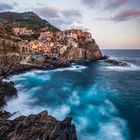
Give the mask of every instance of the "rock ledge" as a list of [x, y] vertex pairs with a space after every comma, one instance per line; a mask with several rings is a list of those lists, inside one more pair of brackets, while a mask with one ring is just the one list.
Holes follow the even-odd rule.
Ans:
[[37, 115], [31, 115], [27, 117], [23, 116], [20, 116], [20, 117], [13, 120], [0, 120], [0, 139], [3, 140], [77, 140], [76, 134], [76, 130], [75, 125], [71, 123], [72, 119], [71, 118], [67, 118], [63, 121], [59, 121], [54, 118], [55, 117], [49, 116], [47, 111], [43, 111], [45, 112], [42, 112]]

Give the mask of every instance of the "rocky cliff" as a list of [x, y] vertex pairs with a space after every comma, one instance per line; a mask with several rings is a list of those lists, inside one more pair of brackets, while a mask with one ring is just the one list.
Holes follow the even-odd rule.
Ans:
[[68, 48], [64, 55], [63, 56], [65, 59], [65, 61], [73, 62], [76, 61], [84, 61], [88, 60], [92, 61], [94, 60], [98, 60], [102, 58], [102, 54], [98, 45], [94, 42], [89, 42], [91, 43], [87, 42], [89, 43], [84, 43], [81, 47], [79, 44], [79, 47], [72, 47]]
[[47, 111], [45, 111], [37, 115], [31, 115], [27, 117], [23, 116], [20, 117], [15, 119], [16, 120], [0, 120], [0, 139], [3, 140], [77, 140], [76, 133], [75, 125], [71, 123], [72, 119], [71, 118], [67, 118], [63, 121], [59, 121], [57, 120], [53, 117], [48, 115]]

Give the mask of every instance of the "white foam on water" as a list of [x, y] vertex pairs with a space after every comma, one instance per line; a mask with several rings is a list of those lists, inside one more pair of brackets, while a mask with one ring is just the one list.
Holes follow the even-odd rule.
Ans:
[[56, 72], [57, 72], [61, 71], [59, 72], [64, 71], [73, 71], [80, 72], [88, 67], [80, 65], [71, 65], [71, 67], [61, 68], [50, 70], [34, 70], [20, 74], [9, 76], [9, 79], [5, 79], [5, 81], [11, 81], [9, 80], [16, 81], [18, 79], [19, 80], [23, 80], [27, 78], [25, 77], [33, 77], [39, 74], [44, 74], [42, 73], [46, 74], [44, 78], [44, 76], [39, 76], [39, 77], [42, 81], [44, 79], [45, 81], [48, 75], [48, 79], [51, 77], [49, 77], [51, 73]]
[[[20, 93], [19, 95], [18, 93], [18, 97], [7, 102], [7, 104], [4, 108], [5, 110], [11, 113], [15, 113], [12, 117], [10, 118], [13, 119], [20, 116], [20, 115], [24, 115], [27, 116], [31, 114], [36, 114], [46, 109], [44, 107], [34, 106], [36, 105], [32, 106], [30, 104], [34, 103], [35, 99], [31, 99], [30, 97], [31, 96], [24, 93]], [[18, 112], [16, 113], [14, 112]]]
[[82, 116], [76, 118], [79, 120], [77, 120], [78, 122], [76, 125], [78, 129], [79, 130], [77, 130], [80, 135], [82, 130], [83, 132], [84, 128], [85, 130], [88, 125], [89, 120], [86, 120], [88, 119]]
[[140, 71], [140, 66], [139, 66], [132, 64], [129, 63], [128, 66], [106, 66], [107, 71], [108, 70], [110, 70], [113, 71], [111, 70], [118, 71]]
[[25, 85], [17, 84], [15, 86], [17, 90], [19, 90], [23, 88], [24, 86]]
[[106, 99], [105, 102], [105, 103], [108, 107], [109, 108], [109, 112], [110, 114], [114, 113], [118, 113], [118, 111], [115, 107], [112, 102]]
[[52, 72], [65, 71], [73, 71], [80, 72], [88, 67], [80, 65], [71, 65], [71, 67], [64, 68], [60, 68], [52, 70], [51, 69]]
[[56, 108], [48, 107], [46, 108], [49, 114], [55, 117], [60, 120], [61, 120], [65, 119], [68, 114], [68, 112], [69, 114], [71, 110], [69, 106], [65, 104], [62, 105], [54, 107]]
[[[129, 140], [129, 132], [127, 124], [127, 122], [121, 118], [117, 117], [118, 112], [114, 105], [108, 100], [105, 100], [104, 104], [102, 104], [97, 106], [93, 106], [89, 105], [85, 113], [83, 111], [83, 116], [78, 117], [78, 122], [79, 123], [75, 122], [78, 129], [77, 128], [78, 134], [78, 136], [80, 140], [114, 140]], [[83, 131], [86, 132], [85, 131], [89, 126], [91, 123], [96, 130], [96, 128], [97, 127], [97, 132], [89, 133], [83, 133]], [[87, 114], [86, 113], [86, 112], [90, 112], [94, 111], [94, 113], [98, 115], [94, 115], [92, 119], [91, 116]], [[104, 116], [108, 118], [108, 121], [102, 121], [102, 116]], [[113, 114], [117, 114], [115, 116], [111, 115]], [[96, 125], [95, 126], [93, 125], [96, 124], [97, 123], [98, 127]], [[99, 121], [97, 122], [95, 121]]]
[[[33, 77], [35, 77], [40, 80], [49, 80], [50, 79], [50, 75], [46, 73], [48, 72], [46, 71], [34, 70], [30, 72], [26, 72], [22, 74], [10, 76], [9, 79], [10, 80], [15, 81], [19, 80], [18, 81], [22, 80], [26, 80], [26, 78]], [[45, 75], [46, 76], [42, 75], [36, 76], [39, 74], [41, 74], [44, 73]]]
[[[122, 128], [116, 124], [118, 123], [116, 122], [107, 122], [109, 123], [100, 124], [100, 128], [98, 133], [96, 137], [97, 137], [97, 139], [103, 140], [101, 139], [110, 140], [114, 140], [112, 139], [117, 140], [126, 140], [126, 139], [122, 132]], [[118, 120], [124, 128], [125, 125], [125, 122], [121, 119]]]
[[[40, 91], [42, 88], [41, 86], [39, 86], [35, 87], [29, 88], [31, 89], [27, 91], [27, 92], [32, 95], [33, 94], [36, 92]], [[27, 93], [23, 93], [26, 94], [27, 94]]]
[[[30, 94], [20, 93], [17, 98], [15, 98], [7, 102], [7, 105], [3, 108], [7, 111], [13, 114], [14, 112], [15, 114], [9, 119], [13, 119], [18, 117], [22, 115], [29, 116], [27, 115], [33, 114], [37, 114], [45, 110], [47, 110], [50, 115], [54, 116], [58, 119], [62, 119], [61, 120], [65, 118], [70, 111], [70, 107], [69, 106], [64, 104], [56, 107], [55, 108], [47, 106], [47, 102], [45, 106], [34, 105], [34, 101], [35, 103], [36, 99], [31, 98]], [[34, 90], [38, 89], [36, 88], [32, 89]]]
[[[31, 94], [27, 94], [25, 90], [22, 87], [22, 83], [20, 83], [20, 82], [16, 84], [17, 89], [21, 89], [20, 90], [21, 93], [18, 93], [18, 97], [7, 102], [7, 106], [5, 106], [5, 110], [11, 113], [13, 113], [18, 112], [12, 116], [11, 119], [13, 119], [21, 115], [25, 115], [26, 116], [32, 114], [36, 114], [41, 112], [45, 110], [47, 110], [49, 114], [55, 117], [60, 120], [63, 120], [71, 111], [71, 106], [75, 106], [78, 107], [82, 104], [82, 100], [80, 99], [84, 99], [86, 105], [87, 103], [87, 108], [84, 110], [83, 108], [79, 113], [77, 109], [77, 113], [74, 119], [74, 120], [78, 120], [75, 122], [78, 134], [78, 138], [81, 140], [112, 140], [127, 140], [123, 132], [129, 131], [127, 129], [127, 123], [122, 119], [118, 117], [117, 116], [119, 112], [117, 110], [113, 104], [108, 100], [107, 100], [105, 95], [104, 94], [104, 90], [96, 80], [96, 84], [95, 84], [83, 94], [78, 95], [78, 91], [77, 90], [73, 91], [71, 95], [68, 100], [64, 103], [56, 106], [48, 106], [47, 104], [42, 106], [36, 105], [34, 104], [37, 99], [32, 97], [31, 95], [42, 87], [35, 87], [27, 92]], [[78, 69], [75, 65], [69, 68], [58, 69], [49, 71], [36, 71], [28, 72], [24, 74], [20, 75], [17, 75], [12, 77], [15, 81], [20, 79], [21, 78], [25, 78], [26, 81], [26, 76], [37, 76], [38, 73], [43, 73], [50, 78], [52, 77], [50, 76], [51, 72], [53, 72], [70, 70], [78, 72], [79, 72], [87, 67], [83, 66], [78, 66]], [[90, 134], [92, 133], [81, 133], [86, 130], [90, 124], [94, 124], [95, 123], [91, 122], [95, 120], [99, 121], [97, 123], [99, 129], [96, 133]], [[103, 98], [102, 99], [99, 104], [92, 104], [94, 105], [88, 103], [88, 99], [92, 98], [95, 97], [95, 101], [101, 98]], [[107, 122], [103, 122], [100, 118], [104, 117], [104, 115], [107, 119]], [[44, 76], [43, 75], [39, 75], [38, 79], [44, 80]], [[68, 90], [68, 88], [64, 88], [63, 90]], [[92, 119], [92, 113], [95, 114]], [[116, 116], [112, 115], [115, 114]], [[92, 126], [95, 127], [97, 126]]]
[[40, 70], [33, 70], [31, 71], [30, 71], [23, 73], [15, 75], [9, 76], [10, 79], [25, 78], [23, 77], [27, 76], [32, 76], [30, 75], [34, 76], [39, 73], [42, 73], [46, 71]]
[[80, 103], [80, 97], [78, 96], [78, 92], [77, 91], [73, 91], [72, 95], [70, 97], [69, 102], [73, 105], [74, 105], [78, 106]]
[[[78, 136], [80, 140], [104, 140], [102, 139], [107, 140], [129, 140], [129, 133], [127, 129], [127, 123], [122, 119], [118, 119], [117, 117], [117, 121], [113, 121], [114, 118], [111, 119], [110, 122], [104, 123], [100, 123], [99, 121], [99, 131], [96, 131], [98, 132], [92, 134], [86, 133], [82, 133], [82, 131], [86, 130], [86, 129], [90, 123], [88, 122], [89, 120], [84, 119], [86, 118], [79, 118], [80, 122], [80, 124], [78, 125], [76, 125], [78, 129], [77, 132], [78, 130]], [[91, 120], [90, 120], [91, 122], [93, 121]], [[94, 117], [93, 119], [95, 119]], [[127, 134], [126, 132], [127, 130]]]

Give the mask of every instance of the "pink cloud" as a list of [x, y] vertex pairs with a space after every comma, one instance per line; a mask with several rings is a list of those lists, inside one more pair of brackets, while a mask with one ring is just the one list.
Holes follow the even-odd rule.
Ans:
[[61, 15], [59, 15], [61, 10], [54, 7], [46, 6], [40, 8], [36, 8], [37, 13], [38, 13], [43, 16], [45, 17], [52, 18], [57, 18]]
[[112, 19], [112, 20], [119, 21], [125, 21], [136, 18], [140, 17], [140, 9], [130, 9], [132, 10], [128, 10], [122, 11], [113, 18]]
[[62, 16], [66, 18], [70, 18], [77, 17], [75, 18], [79, 17], [82, 17], [81, 12], [77, 10], [73, 9], [65, 10], [59, 9], [55, 7], [45, 6], [41, 6], [43, 7], [39, 7], [35, 9], [37, 12], [38, 13], [42, 16], [49, 18], [60, 18]]
[[117, 8], [129, 2], [131, 0], [81, 0], [83, 4], [93, 9], [93, 8], [97, 8], [99, 5], [103, 5], [103, 7], [102, 8], [106, 10], [113, 9]]
[[108, 8], [112, 9], [110, 8], [117, 8], [124, 4], [128, 2], [130, 0], [108, 0], [108, 2], [105, 7], [105, 8], [109, 9]]
[[61, 28], [61, 26], [69, 26], [73, 24], [75, 21], [76, 23], [79, 22], [82, 17], [82, 15], [80, 11], [73, 9], [60, 9], [56, 7], [53, 7], [45, 5], [39, 5], [38, 7], [33, 10], [38, 13], [41, 16], [46, 19], [53, 24], [58, 27]]

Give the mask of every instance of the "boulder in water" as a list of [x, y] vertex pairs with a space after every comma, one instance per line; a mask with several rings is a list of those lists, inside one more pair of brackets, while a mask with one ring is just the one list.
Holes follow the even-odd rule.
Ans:
[[128, 64], [124, 62], [119, 61], [114, 59], [110, 59], [108, 58], [104, 60], [105, 62], [118, 66], [128, 66]]

